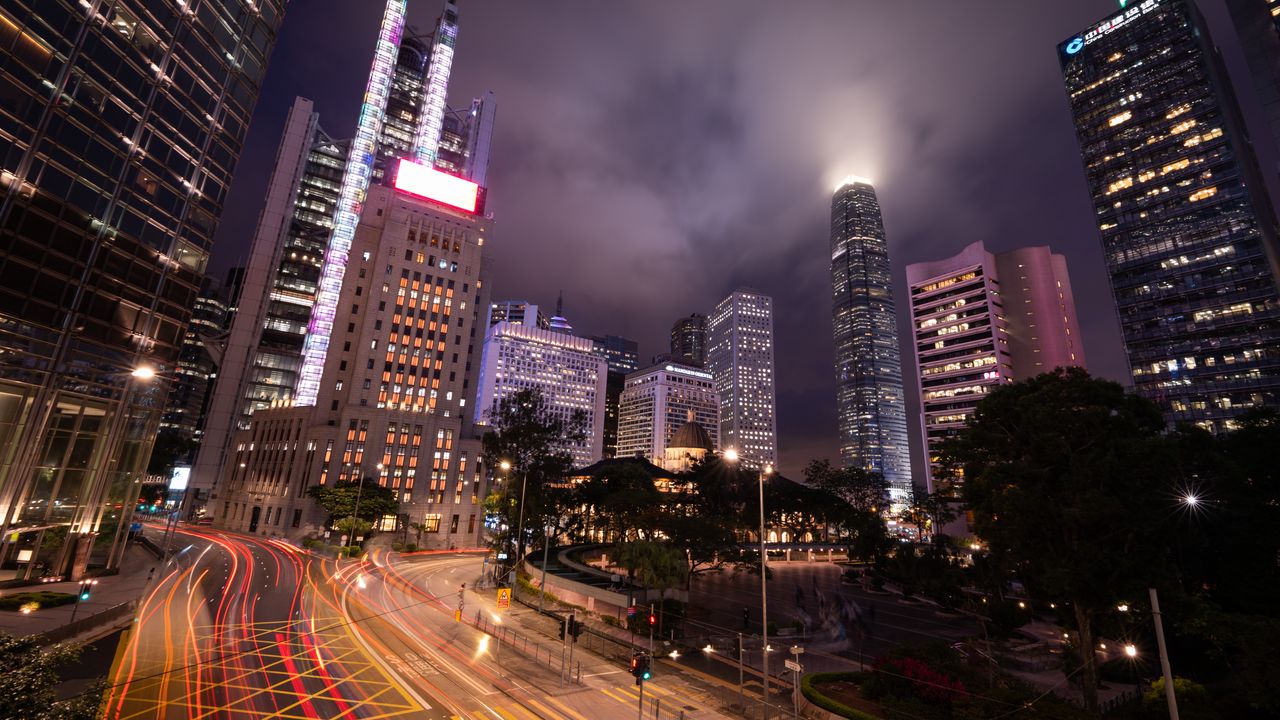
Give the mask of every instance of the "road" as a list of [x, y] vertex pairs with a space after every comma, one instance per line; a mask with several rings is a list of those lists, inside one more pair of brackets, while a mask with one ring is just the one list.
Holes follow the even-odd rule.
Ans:
[[[517, 604], [500, 611], [493, 589], [475, 593], [473, 583], [482, 573], [482, 560], [477, 556], [446, 554], [397, 557], [393, 565], [374, 555], [378, 571], [371, 574], [350, 612], [362, 631], [408, 686], [429, 695], [449, 697], [449, 705], [459, 717], [475, 718], [595, 720], [599, 718], [627, 717], [635, 713], [640, 694], [622, 661], [604, 659], [593, 653], [578, 651], [563, 683], [560, 674], [563, 645], [554, 635], [557, 623]], [[646, 683], [646, 717], [653, 717], [652, 704], [658, 698], [662, 720], [679, 717], [683, 709], [686, 719], [721, 717], [714, 709], [718, 701], [671, 674]], [[495, 640], [498, 631], [507, 639], [502, 644]], [[577, 684], [569, 674], [579, 674], [583, 682]], [[454, 619], [461, 599], [461, 620]]]
[[359, 563], [350, 562], [340, 570], [334, 561], [315, 558], [286, 543], [183, 529], [176, 538], [181, 549], [143, 599], [139, 614], [117, 656], [105, 704], [107, 719], [264, 717], [295, 718], [450, 717], [429, 700], [406, 692], [369, 653], [341, 611], [352, 570], [358, 575]]
[[[144, 596], [137, 618], [125, 634], [114, 661], [103, 715], [112, 720], [258, 718], [421, 718], [425, 720], [586, 720], [628, 716], [636, 710], [637, 694], [631, 678], [620, 665], [581, 653], [583, 683], [560, 682], [560, 641], [546, 636], [546, 627], [504, 632], [507, 644], [495, 641], [495, 627], [512, 627], [515, 614], [554, 628], [554, 622], [521, 607], [499, 612], [492, 593], [464, 592], [464, 618], [455, 621], [461, 585], [481, 576], [481, 557], [451, 554], [397, 558], [393, 565], [378, 551], [361, 560], [325, 560], [282, 542], [183, 527], [177, 535], [178, 552]], [[648, 684], [646, 718], [655, 697], [663, 702], [661, 718], [719, 718], [709, 702], [672, 677]]]

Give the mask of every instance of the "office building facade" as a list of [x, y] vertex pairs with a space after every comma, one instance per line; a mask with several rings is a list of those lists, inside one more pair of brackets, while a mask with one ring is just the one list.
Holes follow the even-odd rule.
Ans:
[[993, 254], [978, 241], [951, 258], [908, 265], [906, 271], [909, 290], [924, 452], [923, 463], [930, 493], [938, 489], [938, 445], [960, 432], [978, 404], [996, 386], [1051, 371], [1057, 367], [1086, 366], [1077, 315], [1065, 258], [1042, 245]]
[[[222, 355], [219, 346], [225, 333], [228, 303], [221, 285], [212, 277], [207, 276], [196, 301], [174, 372], [174, 389], [168, 400], [160, 425], [157, 444], [168, 443], [172, 461], [189, 465], [194, 459], [196, 449], [201, 442], [213, 386]], [[156, 467], [153, 461], [152, 471], [163, 472], [166, 468]]]
[[593, 353], [606, 360], [607, 366], [604, 419], [602, 430], [602, 451], [605, 458], [617, 457], [617, 438], [619, 414], [619, 404], [621, 393], [625, 386], [625, 376], [639, 368], [638, 344], [634, 341], [616, 335], [589, 336], [593, 344]]
[[912, 481], [901, 364], [889, 257], [879, 203], [873, 185], [863, 178], [849, 177], [838, 186], [833, 196], [830, 240], [838, 430], [842, 465], [858, 467], [881, 475], [887, 481], [895, 511], [912, 502]]
[[[324, 131], [311, 100], [297, 98], [285, 123], [275, 165], [243, 278], [244, 292], [231, 322], [227, 354], [238, 361], [225, 365], [216, 386], [202, 450], [193, 469], [190, 512], [200, 512], [213, 483], [223, 475], [234, 431], [248, 428], [251, 415], [261, 409], [315, 399], [299, 398], [306, 344], [323, 283], [330, 288], [323, 317], [333, 312], [334, 288], [341, 285], [338, 268], [324, 266], [337, 230], [349, 238], [356, 214], [350, 213], [362, 179], [387, 185], [394, 181], [394, 168], [400, 157], [414, 155], [417, 129], [424, 119], [432, 45], [415, 38], [400, 38], [404, 0], [389, 2], [369, 83], [385, 91], [385, 111], [380, 117], [374, 104], [363, 109], [357, 134], [372, 151], [352, 168], [350, 150], [353, 140], [339, 140]], [[482, 186], [487, 172], [488, 150], [496, 104], [490, 92], [461, 114], [448, 111], [434, 167]], [[446, 2], [441, 21], [456, 30], [456, 7]], [[315, 378], [324, 353], [313, 352], [310, 392], [316, 392]], [[340, 229], [335, 225], [344, 191], [348, 198]], [[482, 207], [484, 187], [477, 189], [477, 205]]]
[[[1272, 163], [1264, 168], [1274, 183], [1280, 175], [1280, 0], [1227, 0], [1226, 4], [1240, 40], [1254, 89], [1261, 104], [1267, 125]], [[1257, 143], [1263, 140], [1255, 134], [1253, 140]]]
[[625, 379], [625, 387], [620, 397], [618, 441], [618, 458], [643, 457], [660, 466], [664, 461], [667, 447], [678, 429], [688, 422], [695, 422], [709, 434], [715, 449], [720, 448], [720, 399], [715, 389], [715, 377], [700, 368], [670, 362], [630, 373]]
[[707, 316], [698, 313], [677, 319], [671, 329], [670, 353], [669, 358], [672, 362], [698, 367], [704, 367], [707, 360]]
[[1192, 4], [1183, 0], [1143, 0], [1060, 43], [1058, 50], [1135, 389], [1161, 406], [1169, 423], [1191, 423], [1217, 432], [1234, 428], [1237, 416], [1251, 408], [1280, 406], [1280, 298], [1275, 217], [1231, 87], [1204, 20]]
[[581, 419], [583, 436], [580, 440], [565, 440], [557, 450], [570, 453], [576, 467], [586, 467], [603, 457], [603, 427], [605, 416], [607, 361], [595, 354], [592, 340], [545, 329], [502, 322], [489, 327], [484, 343], [475, 411], [476, 422], [487, 424], [502, 402], [521, 390], [540, 389], [550, 412], [568, 427]]
[[8, 539], [0, 550], [0, 565], [7, 575], [31, 576], [40, 571], [77, 578], [87, 567], [114, 567], [122, 553], [133, 502], [172, 383], [173, 372], [235, 166], [283, 14], [283, 0], [246, 3], [209, 0], [197, 14], [175, 3], [91, 3], [13, 0], [0, 7], [0, 313], [0, 534]]
[[490, 302], [488, 321], [488, 325], [492, 326], [502, 322], [547, 330], [552, 329], [550, 320], [538, 305], [522, 300], [507, 300]]
[[310, 486], [367, 480], [392, 489], [401, 503], [400, 516], [380, 519], [379, 529], [408, 534], [411, 524], [427, 525], [422, 544], [428, 547], [475, 546], [483, 523], [483, 502], [487, 489], [467, 398], [474, 392], [480, 347], [472, 332], [483, 320], [486, 301], [479, 276], [482, 247], [490, 223], [481, 216], [376, 184], [369, 188], [363, 216], [353, 239], [351, 264], [340, 295], [341, 312], [315, 406], [270, 407], [254, 413], [248, 429], [236, 431], [222, 479], [211, 500], [219, 526], [242, 532], [300, 537], [322, 531], [324, 519], [305, 492]]
[[708, 321], [707, 369], [713, 376], [721, 404], [719, 442], [723, 447], [736, 449], [743, 467], [758, 468], [777, 464], [776, 409], [773, 334], [773, 306], [771, 296], [749, 289], [738, 289], [718, 303]]

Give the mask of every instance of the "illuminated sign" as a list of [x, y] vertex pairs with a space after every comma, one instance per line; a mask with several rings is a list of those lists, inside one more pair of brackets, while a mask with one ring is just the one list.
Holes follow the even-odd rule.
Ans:
[[712, 380], [714, 376], [709, 373], [696, 371], [691, 369], [671, 365], [667, 365], [664, 367], [664, 371], [687, 375], [707, 380]]
[[172, 470], [168, 487], [169, 491], [181, 491], [187, 489], [191, 472], [190, 466], [175, 466]]
[[413, 195], [431, 200], [472, 213], [476, 211], [479, 186], [475, 183], [437, 170], [427, 165], [420, 164], [406, 159], [401, 159], [395, 180], [395, 189]]
[[1072, 39], [1065, 44], [1063, 48], [1064, 53], [1068, 55], [1075, 55], [1088, 45], [1125, 26], [1159, 7], [1161, 0], [1145, 0], [1139, 5], [1125, 8], [1125, 3], [1121, 3], [1122, 12], [1101, 22], [1081, 35]]

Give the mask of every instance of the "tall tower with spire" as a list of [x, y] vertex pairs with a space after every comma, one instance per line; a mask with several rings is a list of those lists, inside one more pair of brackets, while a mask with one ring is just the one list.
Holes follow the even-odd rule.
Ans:
[[912, 486], [901, 362], [887, 243], [877, 196], [870, 181], [852, 175], [835, 189], [832, 200], [830, 242], [839, 442], [842, 463], [880, 474], [887, 481], [894, 507], [899, 509], [912, 501]]

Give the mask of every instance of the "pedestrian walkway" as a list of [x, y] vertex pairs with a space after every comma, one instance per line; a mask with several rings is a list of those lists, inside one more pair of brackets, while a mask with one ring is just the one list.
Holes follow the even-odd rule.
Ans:
[[[78, 622], [116, 606], [139, 598], [145, 589], [150, 571], [156, 569], [157, 573], [161, 562], [144, 548], [131, 544], [126, 551], [118, 574], [96, 578], [88, 600], [56, 607], [41, 608], [30, 613], [0, 610], [0, 632], [15, 636], [45, 634], [70, 624], [74, 620]], [[44, 591], [74, 594], [80, 590], [80, 581], [45, 583], [6, 589], [0, 595], [7, 595], [25, 592]], [[87, 630], [76, 640], [87, 640], [129, 620], [131, 613], [125, 613], [116, 622]]]

